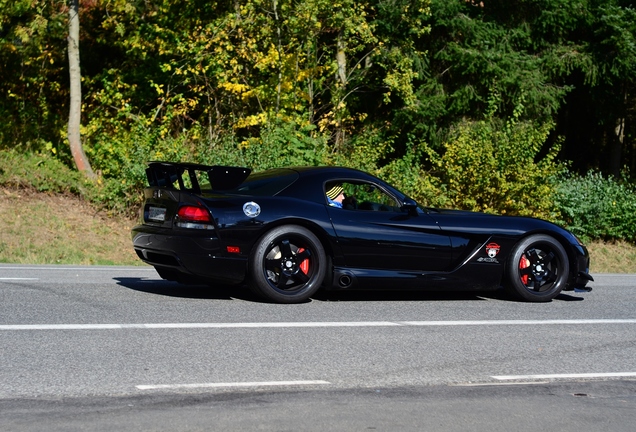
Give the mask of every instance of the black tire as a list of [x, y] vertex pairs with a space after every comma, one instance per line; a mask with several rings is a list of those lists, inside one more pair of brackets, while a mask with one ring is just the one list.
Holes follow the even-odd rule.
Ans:
[[320, 288], [326, 273], [327, 262], [323, 246], [317, 237], [310, 231], [304, 227], [293, 225], [288, 225], [275, 228], [265, 234], [256, 244], [250, 256], [248, 285], [253, 292], [271, 301], [279, 303], [298, 303], [306, 301]]
[[507, 263], [506, 273], [508, 290], [521, 299], [532, 302], [547, 302], [552, 300], [566, 287], [569, 277], [569, 263], [567, 254], [560, 242], [550, 236], [538, 234], [525, 238], [516, 245]]

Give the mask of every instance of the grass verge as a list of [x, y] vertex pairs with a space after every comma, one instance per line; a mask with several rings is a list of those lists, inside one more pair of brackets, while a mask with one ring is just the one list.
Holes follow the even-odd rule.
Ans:
[[599, 241], [594, 241], [587, 245], [590, 254], [591, 268], [592, 273], [636, 273], [636, 246], [630, 243], [621, 241], [621, 242], [608, 243]]
[[97, 210], [78, 197], [67, 194], [51, 194], [19, 189], [0, 188], [0, 262], [7, 263], [34, 264], [137, 265], [142, 264], [132, 249], [130, 234], [134, 221], [121, 217], [111, 217]]

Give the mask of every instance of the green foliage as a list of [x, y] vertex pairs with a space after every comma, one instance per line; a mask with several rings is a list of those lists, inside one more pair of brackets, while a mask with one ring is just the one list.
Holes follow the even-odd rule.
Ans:
[[553, 120], [563, 102], [564, 97], [571, 88], [561, 78], [585, 59], [573, 35], [578, 26], [585, 22], [586, 10], [576, 2], [560, 0], [485, 3], [477, 1], [451, 0], [432, 0], [429, 22], [431, 29], [430, 35], [422, 39], [420, 50], [429, 52], [420, 68], [420, 79], [416, 81], [417, 94], [421, 102], [410, 112], [404, 112], [400, 117], [407, 129], [420, 134], [438, 151], [444, 138], [444, 133], [454, 124], [465, 119], [476, 120], [488, 109], [488, 99], [494, 86], [501, 92], [498, 109], [504, 116], [511, 116], [520, 97], [525, 97], [524, 119], [542, 123]]
[[9, 148], [19, 143], [29, 142], [33, 150], [42, 150], [41, 144], [57, 139], [58, 127], [62, 124], [65, 113], [62, 109], [68, 96], [68, 86], [64, 86], [65, 77], [67, 82], [66, 53], [64, 48], [66, 35], [64, 20], [60, 10], [64, 2], [60, 0], [0, 0], [0, 91], [0, 116], [3, 120], [0, 124], [0, 149]]
[[504, 122], [495, 118], [490, 119], [474, 122], [463, 122], [452, 131], [449, 141], [444, 144], [444, 155], [432, 157], [444, 191], [452, 207], [474, 211], [503, 214], [539, 217], [550, 220], [555, 220], [553, 200], [554, 178], [565, 171], [565, 166], [555, 160], [560, 147], [556, 146], [543, 150], [544, 145], [553, 125], [548, 123], [540, 125], [512, 118]]
[[68, 193], [87, 197], [91, 195], [94, 189], [94, 185], [85, 179], [81, 173], [71, 169], [50, 154], [44, 153], [23, 152], [17, 149], [0, 150], [0, 184], [10, 187], [32, 189], [39, 192]]
[[[488, 2], [457, 0], [340, 0], [238, 0], [233, 2], [165, 0], [134, 2], [126, 0], [98, 0], [81, 3], [81, 48], [84, 103], [82, 137], [85, 150], [100, 179], [92, 190], [67, 168], [72, 162], [65, 136], [68, 105], [66, 42], [68, 11], [63, 0], [0, 0], [0, 135], [0, 147], [26, 153], [23, 172], [16, 153], [4, 153], [3, 181], [78, 193], [119, 212], [134, 213], [145, 184], [145, 166], [149, 160], [183, 160], [214, 164], [243, 165], [259, 170], [275, 166], [330, 164], [357, 167], [385, 178], [423, 204], [554, 218], [552, 177], [565, 169], [555, 159], [563, 141], [562, 157], [602, 167], [607, 159], [636, 168], [634, 101], [636, 97], [636, 11], [629, 1], [524, 0], [520, 2]], [[551, 133], [565, 135], [565, 141], [554, 140]]]
[[422, 205], [430, 207], [447, 207], [451, 204], [443, 191], [440, 180], [426, 171], [420, 161], [420, 155], [414, 149], [410, 149], [403, 157], [393, 160], [379, 170], [378, 175], [402, 191]]
[[285, 166], [312, 166], [324, 164], [329, 150], [328, 145], [328, 136], [315, 134], [315, 126], [300, 127], [292, 123], [281, 123], [269, 124], [262, 130], [260, 137], [250, 138], [234, 147], [226, 144], [225, 151], [220, 154], [210, 153], [202, 155], [202, 160], [212, 163], [223, 164], [228, 160], [236, 160], [239, 165], [249, 166], [256, 170]]
[[387, 7], [381, 2], [345, 0], [336, 4], [327, 0], [244, 0], [233, 4], [197, 1], [177, 2], [170, 0], [132, 4], [123, 0], [98, 2], [83, 22], [85, 51], [104, 53], [103, 58], [90, 58], [99, 67], [84, 75], [89, 115], [86, 129], [87, 145], [99, 145], [89, 137], [96, 130], [113, 130], [142, 122], [148, 127], [159, 127], [161, 139], [184, 133], [203, 134], [198, 141], [203, 144], [229, 139], [239, 143], [262, 139], [280, 128], [280, 123], [292, 123], [296, 129], [317, 128], [313, 135], [327, 136], [331, 145], [339, 149], [366, 122], [373, 122], [387, 113], [368, 113], [366, 107], [401, 106], [413, 103], [413, 66], [410, 57], [416, 50], [410, 37], [418, 37], [428, 30], [422, 19], [428, 15], [428, 0], [400, 0]]
[[584, 240], [592, 239], [636, 241], [636, 187], [632, 184], [628, 183], [625, 178], [619, 179], [612, 177], [605, 177], [598, 172], [590, 171], [584, 177], [572, 176], [567, 176], [560, 179], [557, 186], [555, 197], [555, 203], [561, 214], [561, 223]]

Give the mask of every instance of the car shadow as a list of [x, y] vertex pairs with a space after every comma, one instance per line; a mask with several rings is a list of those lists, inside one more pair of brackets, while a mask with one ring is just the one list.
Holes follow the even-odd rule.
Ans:
[[[454, 291], [450, 292], [409, 290], [322, 290], [312, 296], [312, 299], [316, 301], [335, 302], [385, 301], [442, 301], [446, 300], [467, 301], [474, 301], [485, 300], [483, 293]], [[492, 295], [492, 292], [487, 295]]]
[[253, 294], [249, 290], [246, 286], [238, 285], [238, 286], [218, 284], [212, 285], [196, 285], [182, 284], [175, 282], [164, 280], [150, 279], [131, 277], [114, 277], [117, 284], [132, 290], [162, 296], [192, 299], [219, 300], [233, 300], [235, 299], [253, 302], [264, 302]]
[[581, 301], [585, 300], [584, 297], [578, 297], [574, 295], [570, 292], [566, 293], [561, 293], [554, 299], [557, 300], [570, 302], [577, 301]]
[[[479, 292], [452, 291], [384, 290], [326, 290], [322, 289], [312, 296], [308, 301], [329, 302], [400, 301], [473, 301], [496, 300], [515, 302], [520, 301], [503, 289], [493, 291]], [[164, 280], [129, 277], [114, 277], [117, 284], [132, 290], [156, 295], [189, 299], [218, 300], [240, 300], [258, 303], [272, 303], [253, 294], [245, 285], [226, 285], [222, 284], [206, 285], [190, 285]], [[578, 297], [569, 292], [558, 295], [553, 301], [583, 301], [584, 297]]]
[[[497, 300], [518, 303], [521, 301], [503, 289], [499, 289], [492, 291], [475, 291], [471, 292], [463, 291], [448, 291], [380, 290], [367, 291], [363, 290], [353, 290], [349, 291], [339, 290], [322, 290], [315, 294], [312, 299], [318, 301], [348, 301], [352, 302], [363, 301], [474, 301]], [[561, 293], [552, 301], [583, 301], [585, 298], [575, 296], [569, 293], [567, 294]]]

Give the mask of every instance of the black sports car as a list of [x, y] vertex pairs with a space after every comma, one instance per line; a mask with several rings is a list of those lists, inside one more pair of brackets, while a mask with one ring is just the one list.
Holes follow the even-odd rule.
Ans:
[[397, 289], [492, 290], [504, 286], [522, 300], [539, 302], [551, 300], [563, 290], [583, 289], [592, 278], [589, 274], [589, 257], [585, 246], [570, 232], [551, 223], [533, 218], [499, 216], [463, 211], [423, 208], [395, 188], [367, 173], [353, 169], [332, 167], [282, 168], [253, 173], [246, 168], [177, 163], [151, 162], [146, 170], [149, 186], [145, 191], [142, 223], [131, 230], [134, 247], [140, 259], [155, 267], [161, 278], [186, 283], [246, 283], [254, 292], [271, 301], [283, 303], [307, 301], [321, 286], [330, 289]]

